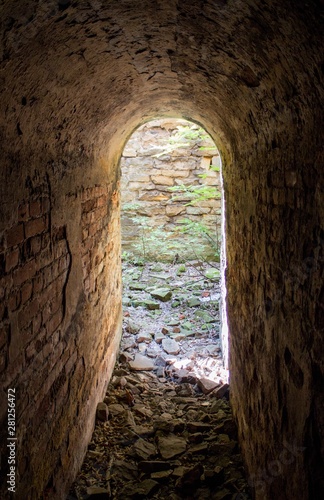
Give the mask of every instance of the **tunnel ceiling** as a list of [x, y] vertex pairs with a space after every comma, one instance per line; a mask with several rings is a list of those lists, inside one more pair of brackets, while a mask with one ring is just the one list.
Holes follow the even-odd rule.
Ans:
[[[296, 129], [301, 128], [312, 117], [302, 115], [309, 88], [318, 82], [321, 64], [316, 51], [321, 26], [318, 16], [320, 2], [311, 1], [304, 9], [304, 1], [269, 0], [265, 2], [226, 0], [137, 1], [127, 0], [73, 2], [62, 0], [42, 3], [31, 1], [18, 2], [6, 1], [1, 8], [2, 29], [1, 60], [1, 134], [4, 145], [15, 143], [20, 151], [41, 149], [50, 156], [59, 148], [68, 154], [78, 149], [88, 151], [110, 143], [110, 153], [116, 146], [120, 153], [121, 145], [138, 125], [151, 118], [170, 115], [193, 119], [204, 125], [221, 147], [234, 150], [242, 144], [246, 133], [254, 136], [254, 141], [274, 141], [274, 130], [279, 131], [289, 126], [294, 114]], [[301, 53], [300, 48], [307, 44], [310, 49]], [[309, 92], [309, 99], [316, 99], [316, 94]], [[314, 100], [314, 113], [318, 109]]]

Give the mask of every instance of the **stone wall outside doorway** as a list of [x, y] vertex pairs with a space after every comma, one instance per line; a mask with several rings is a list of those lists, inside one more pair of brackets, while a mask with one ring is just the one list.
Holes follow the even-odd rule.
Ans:
[[[190, 243], [194, 237], [190, 232], [185, 235], [181, 232], [184, 219], [199, 222], [209, 230], [215, 239], [220, 238], [220, 214], [221, 210], [220, 187], [220, 172], [214, 169], [220, 167], [220, 155], [213, 141], [207, 133], [198, 136], [199, 126], [185, 120], [165, 119], [152, 121], [138, 128], [127, 143], [121, 159], [122, 179], [121, 183], [122, 203], [122, 238], [123, 250], [141, 254], [143, 234], [146, 239], [156, 234], [156, 238], [165, 240], [170, 252], [166, 251], [166, 258], [170, 258], [179, 250], [180, 258], [188, 256], [179, 245], [179, 241]], [[191, 204], [194, 198], [193, 194], [186, 192], [176, 192], [169, 189], [178, 186], [204, 186], [214, 187], [217, 194], [215, 198], [202, 200]], [[211, 257], [213, 252], [208, 241], [201, 237], [198, 250]], [[187, 127], [187, 134], [182, 138], [176, 139], [183, 127]], [[152, 245], [150, 257], [154, 256], [156, 245]], [[161, 251], [156, 253], [161, 257]]]

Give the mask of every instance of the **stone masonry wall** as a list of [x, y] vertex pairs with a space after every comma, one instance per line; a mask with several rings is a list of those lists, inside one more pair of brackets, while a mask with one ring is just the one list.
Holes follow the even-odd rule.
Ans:
[[[184, 218], [204, 224], [216, 239], [216, 230], [220, 237], [220, 217], [221, 201], [220, 172], [212, 169], [221, 167], [220, 155], [211, 137], [206, 133], [195, 136], [200, 127], [185, 120], [162, 119], [150, 122], [138, 128], [132, 135], [125, 148], [121, 159], [122, 233], [123, 250], [130, 251], [135, 254], [140, 254], [142, 233], [141, 224], [160, 229], [159, 238], [162, 234], [171, 241], [177, 238], [186, 245], [190, 244], [190, 235], [180, 233]], [[187, 205], [194, 200], [194, 195], [189, 192], [176, 192], [169, 189], [178, 186], [213, 186], [217, 194], [214, 198], [202, 200], [196, 203]], [[184, 136], [175, 142], [175, 137], [183, 127], [188, 127], [193, 135]], [[201, 236], [201, 251], [212, 256], [212, 251]], [[186, 251], [183, 247], [178, 253], [186, 255]], [[162, 258], [161, 252], [157, 252], [157, 258]]]

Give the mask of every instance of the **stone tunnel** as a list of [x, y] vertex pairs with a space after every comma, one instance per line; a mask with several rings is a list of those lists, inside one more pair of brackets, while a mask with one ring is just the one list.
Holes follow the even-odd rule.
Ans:
[[324, 383], [323, 374], [324, 294], [323, 111], [323, 0], [156, 0], [50, 0], [46, 2], [6, 0], [1, 4], [0, 92], [1, 180], [0, 263], [1, 481], [1, 498], [10, 498], [10, 479], [15, 487], [14, 499], [63, 499], [82, 462], [93, 429], [96, 405], [102, 398], [114, 366], [121, 333], [121, 296], [119, 160], [126, 142], [137, 127], [150, 120], [169, 117], [187, 119], [201, 125], [214, 139], [222, 157], [225, 203], [227, 268], [226, 273], [228, 323], [230, 332], [230, 386], [231, 402], [248, 477], [263, 481], [262, 493], [255, 489], [256, 499], [311, 499], [324, 498]]

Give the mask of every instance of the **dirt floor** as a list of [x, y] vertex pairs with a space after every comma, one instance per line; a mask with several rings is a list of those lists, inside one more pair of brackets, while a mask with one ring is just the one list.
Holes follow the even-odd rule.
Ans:
[[250, 496], [237, 440], [236, 426], [232, 419], [229, 401], [228, 373], [223, 367], [219, 330], [220, 273], [217, 264], [209, 265], [196, 261], [185, 264], [148, 263], [144, 266], [137, 266], [127, 263], [123, 264], [123, 302], [124, 312], [123, 333], [118, 360], [104, 400], [97, 408], [96, 426], [81, 470], [67, 499], [105, 498], [125, 500], [150, 498], [176, 500], [181, 499], [248, 500]]

